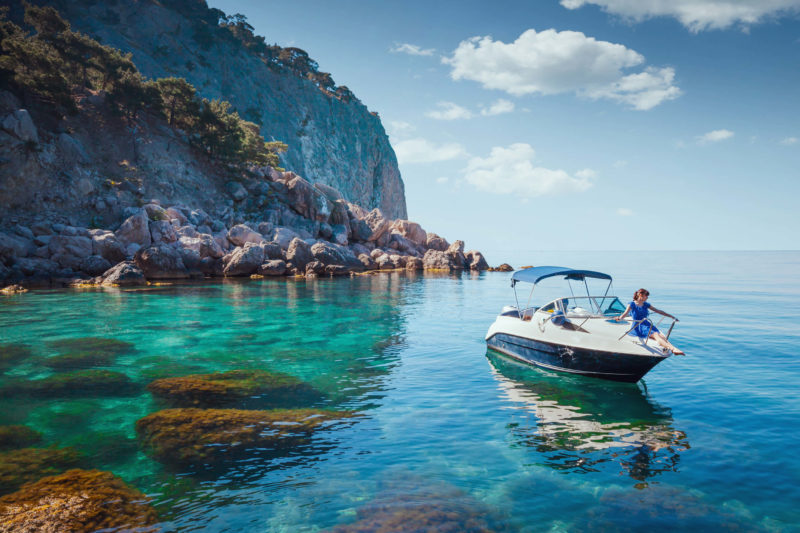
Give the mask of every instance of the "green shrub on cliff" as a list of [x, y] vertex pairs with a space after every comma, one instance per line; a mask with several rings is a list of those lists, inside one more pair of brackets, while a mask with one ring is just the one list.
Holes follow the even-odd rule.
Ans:
[[[283, 142], [265, 142], [257, 125], [241, 118], [227, 101], [200, 99], [194, 87], [184, 79], [172, 77], [152, 81], [144, 78], [133, 63], [131, 55], [101, 44], [92, 38], [74, 31], [55, 9], [25, 4], [25, 24], [32, 29], [30, 33], [7, 19], [8, 8], [0, 8], [0, 88], [6, 88], [19, 95], [30, 105], [34, 99], [58, 112], [76, 112], [75, 93], [85, 91], [106, 91], [111, 106], [129, 121], [134, 122], [142, 111], [164, 116], [169, 124], [184, 131], [196, 147], [212, 158], [231, 166], [238, 167], [250, 164], [279, 166], [279, 155], [288, 148]], [[231, 18], [232, 27], [243, 36], [252, 34], [252, 27], [240, 16]]]

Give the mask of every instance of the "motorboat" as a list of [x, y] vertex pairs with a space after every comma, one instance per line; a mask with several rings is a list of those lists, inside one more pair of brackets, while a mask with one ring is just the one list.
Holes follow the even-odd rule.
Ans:
[[[615, 319], [626, 310], [626, 305], [610, 293], [613, 281], [611, 276], [601, 272], [552, 266], [541, 266], [517, 270], [512, 276], [511, 285], [514, 291], [516, 305], [505, 306], [486, 334], [486, 343], [489, 348], [525, 363], [552, 370], [624, 382], [637, 382], [654, 367], [672, 355], [651, 339], [630, 334], [640, 323], [629, 318], [619, 321]], [[540, 282], [553, 278], [560, 278], [567, 281], [571, 295], [554, 299], [539, 306], [531, 306], [535, 288]], [[588, 279], [604, 280], [608, 283], [602, 296], [590, 294]], [[531, 290], [526, 306], [520, 306], [516, 286], [521, 283], [530, 284]], [[575, 296], [573, 281], [584, 286], [586, 294]], [[666, 319], [672, 321], [666, 334], [668, 339], [675, 324], [675, 319], [663, 317], [655, 324], [659, 325]]]

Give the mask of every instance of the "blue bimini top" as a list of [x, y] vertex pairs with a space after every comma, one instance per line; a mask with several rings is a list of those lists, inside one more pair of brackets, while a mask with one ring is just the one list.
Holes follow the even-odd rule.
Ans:
[[512, 279], [512, 284], [521, 281], [535, 284], [542, 280], [550, 277], [561, 276], [568, 280], [582, 280], [589, 278], [612, 280], [611, 276], [607, 274], [595, 271], [585, 270], [579, 270], [555, 266], [542, 266], [538, 267], [532, 267], [514, 272]]

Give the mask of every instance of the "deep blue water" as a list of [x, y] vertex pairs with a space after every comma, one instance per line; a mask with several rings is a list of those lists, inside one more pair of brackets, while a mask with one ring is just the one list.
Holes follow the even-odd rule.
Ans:
[[0, 375], [0, 384], [52, 375], [42, 360], [57, 353], [52, 340], [101, 336], [131, 342], [135, 347], [109, 365], [143, 386], [156, 377], [245, 368], [267, 368], [295, 375], [324, 393], [326, 407], [360, 412], [357, 422], [333, 427], [281, 457], [236, 459], [222, 469], [200, 471], [157, 462], [138, 446], [133, 426], [137, 419], [161, 408], [144, 390], [127, 397], [22, 399], [0, 395], [0, 424], [25, 424], [43, 433], [44, 443], [78, 448], [93, 467], [110, 470], [149, 495], [168, 531], [317, 531], [368, 519], [389, 523], [404, 511], [407, 524], [415, 524], [414, 509], [437, 505], [451, 514], [428, 525], [455, 523], [464, 531], [475, 517], [489, 529], [514, 531], [665, 530], [800, 531], [800, 349], [800, 252], [532, 252], [489, 256], [514, 264], [553, 264], [612, 273], [615, 291], [625, 303], [639, 286], [650, 290], [650, 303], [681, 318], [670, 339], [689, 354], [662, 362], [638, 384], [621, 384], [527, 368], [485, 350], [484, 334], [502, 306], [514, 302], [507, 272], [434, 276], [386, 274], [345, 279], [243, 281], [157, 287], [128, 291], [41, 291], [0, 299], [1, 343], [26, 343], [36, 354]]

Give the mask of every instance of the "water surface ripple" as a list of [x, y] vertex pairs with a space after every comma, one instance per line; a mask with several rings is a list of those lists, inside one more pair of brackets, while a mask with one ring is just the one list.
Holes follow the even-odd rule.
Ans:
[[[615, 290], [625, 302], [640, 285], [650, 289], [652, 303], [681, 317], [672, 339], [690, 355], [661, 363], [639, 384], [622, 384], [533, 370], [486, 350], [483, 335], [501, 307], [513, 301], [507, 273], [440, 275], [387, 274], [346, 279], [235, 281], [103, 291], [38, 291], [1, 299], [0, 425], [23, 424], [43, 434], [38, 446], [72, 447], [81, 453], [81, 467], [109, 470], [151, 497], [165, 531], [358, 531], [429, 526], [462, 531], [685, 530], [800, 531], [800, 457], [796, 452], [800, 422], [800, 332], [800, 252], [695, 252], [539, 253], [520, 255], [520, 263], [557, 264], [607, 271], [615, 276]], [[327, 425], [283, 448], [222, 453], [214, 464], [189, 464], [154, 458], [136, 434], [135, 421], [171, 405], [145, 389], [155, 379], [235, 370], [265, 370], [287, 374], [305, 383], [307, 393], [281, 398], [288, 406], [352, 412], [356, 417]], [[85, 386], [74, 390], [55, 383], [69, 373], [109, 371], [113, 384], [94, 383], [82, 373]], [[254, 408], [263, 397], [226, 406]], [[0, 451], [0, 474], [8, 471]], [[24, 344], [27, 356], [12, 354]]]

